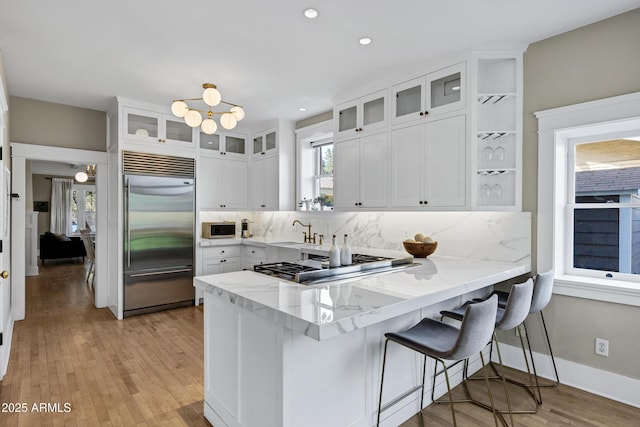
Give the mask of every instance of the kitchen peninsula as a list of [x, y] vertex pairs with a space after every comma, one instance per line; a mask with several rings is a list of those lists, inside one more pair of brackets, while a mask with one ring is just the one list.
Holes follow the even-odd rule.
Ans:
[[[470, 297], [486, 293], [493, 284], [525, 274], [531, 270], [528, 263], [482, 260], [434, 255], [406, 269], [308, 286], [248, 271], [196, 277], [195, 286], [205, 291], [205, 416], [215, 426], [371, 426], [375, 424], [384, 333], [408, 328], [424, 317], [435, 317], [441, 309], [453, 307]], [[383, 414], [383, 425], [397, 425], [418, 411], [421, 357], [400, 348], [390, 347], [388, 369], [383, 405], [405, 394]]]

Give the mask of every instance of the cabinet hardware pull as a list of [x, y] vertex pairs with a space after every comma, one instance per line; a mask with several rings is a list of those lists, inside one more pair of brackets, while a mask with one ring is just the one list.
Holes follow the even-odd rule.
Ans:
[[424, 112], [421, 111], [419, 114], [420, 116], [424, 116]]
[[426, 110], [424, 113], [425, 116], [429, 114], [428, 110], [427, 112]]

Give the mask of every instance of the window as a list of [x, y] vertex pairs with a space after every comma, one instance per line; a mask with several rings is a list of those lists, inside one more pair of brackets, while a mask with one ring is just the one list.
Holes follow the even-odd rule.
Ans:
[[298, 209], [314, 211], [333, 210], [333, 122], [329, 120], [296, 130], [297, 138], [297, 187]]
[[333, 207], [333, 141], [320, 144], [312, 145], [314, 152], [314, 162], [315, 164], [313, 200], [319, 205], [321, 210], [323, 206], [330, 209]]
[[569, 154], [569, 171], [571, 179], [569, 191], [566, 228], [571, 231], [567, 271], [576, 274], [592, 275], [596, 277], [612, 277], [611, 272], [621, 273], [626, 280], [639, 280], [640, 268], [640, 136], [602, 141], [574, 143]]
[[75, 185], [72, 191], [72, 207], [71, 211], [72, 221], [72, 233], [79, 233], [80, 230], [86, 228], [94, 232], [96, 231], [96, 195], [94, 186], [85, 186]]
[[[536, 112], [538, 123], [538, 152], [536, 238], [536, 262], [538, 271], [554, 270], [554, 293], [583, 298], [640, 306], [640, 275], [634, 273], [634, 221], [639, 205], [634, 195], [611, 186], [595, 189], [594, 177], [587, 177], [590, 172], [600, 170], [610, 173], [635, 166], [635, 159], [615, 159], [620, 153], [614, 141], [627, 140], [628, 145], [635, 146], [636, 137], [640, 134], [640, 92]], [[607, 236], [608, 245], [602, 245], [604, 238], [600, 235], [608, 229], [611, 235]], [[605, 248], [582, 247], [594, 242]], [[588, 152], [596, 152], [590, 159], [581, 161]], [[612, 254], [606, 264], [602, 259], [605, 253]], [[602, 216], [602, 222], [594, 221], [594, 214]]]

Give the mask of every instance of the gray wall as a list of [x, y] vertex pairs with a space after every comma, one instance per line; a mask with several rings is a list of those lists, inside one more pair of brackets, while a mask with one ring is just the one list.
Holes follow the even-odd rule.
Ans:
[[48, 212], [40, 212], [38, 216], [38, 235], [42, 234], [50, 229], [51, 196], [51, 185], [52, 187], [51, 175], [46, 175], [32, 174], [33, 194], [33, 201], [44, 201], [49, 202], [49, 207]]
[[314, 116], [298, 121], [295, 125], [295, 129], [299, 129], [329, 120], [331, 120], [333, 116], [333, 111], [331, 110], [326, 112], [318, 114]]
[[[523, 209], [535, 213], [537, 209], [537, 123], [533, 112], [547, 109], [640, 91], [640, 8], [630, 12], [535, 43], [530, 45], [524, 57], [524, 128]], [[561, 358], [630, 377], [640, 379], [640, 327], [640, 307], [636, 307], [555, 295], [545, 312], [551, 328], [552, 343], [555, 355]], [[609, 340], [610, 356], [605, 358], [594, 354], [594, 340], [596, 336]], [[532, 338], [539, 336], [537, 328], [531, 331]], [[544, 350], [539, 341], [534, 344], [538, 350]], [[532, 234], [535, 240], [536, 233], [534, 220]], [[536, 250], [534, 239], [533, 255]]]
[[106, 116], [104, 112], [25, 98], [11, 96], [9, 100], [9, 107], [11, 112], [10, 123], [10, 141], [13, 142], [99, 151], [106, 151]]

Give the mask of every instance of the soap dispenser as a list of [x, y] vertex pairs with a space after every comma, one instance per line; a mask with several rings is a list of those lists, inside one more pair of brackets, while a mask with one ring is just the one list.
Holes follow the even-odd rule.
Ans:
[[336, 240], [336, 235], [332, 235], [332, 243], [329, 252], [329, 267], [339, 267], [341, 263], [340, 250], [337, 245]]
[[344, 236], [344, 242], [342, 247], [340, 251], [340, 255], [341, 265], [346, 266], [351, 265], [352, 263], [352, 252], [348, 242], [348, 237], [346, 233]]

